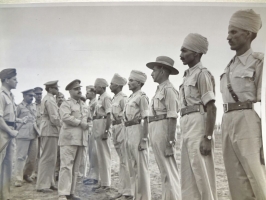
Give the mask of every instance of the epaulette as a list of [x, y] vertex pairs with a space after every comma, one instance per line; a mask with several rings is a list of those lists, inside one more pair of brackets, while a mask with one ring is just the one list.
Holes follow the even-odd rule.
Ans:
[[253, 52], [252, 54], [254, 58], [259, 59], [259, 60], [263, 61], [264, 57], [264, 53], [258, 52]]

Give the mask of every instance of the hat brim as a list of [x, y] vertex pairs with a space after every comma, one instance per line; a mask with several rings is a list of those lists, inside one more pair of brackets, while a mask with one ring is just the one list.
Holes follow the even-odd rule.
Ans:
[[173, 67], [162, 63], [154, 62], [149, 62], [151, 63], [147, 63], [146, 66], [151, 69], [152, 69], [156, 66], [162, 66], [168, 69], [169, 71], [170, 69], [170, 75], [175, 75], [179, 74], [179, 71]]

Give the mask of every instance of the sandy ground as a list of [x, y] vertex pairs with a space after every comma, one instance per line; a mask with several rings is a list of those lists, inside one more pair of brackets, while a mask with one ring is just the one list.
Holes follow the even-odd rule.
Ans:
[[[97, 194], [91, 191], [92, 186], [85, 186], [80, 183], [77, 184], [77, 194], [84, 200], [108, 200], [110, 196], [114, 196], [117, 192], [118, 179], [119, 163], [118, 157], [115, 150], [112, 145], [112, 189], [110, 191], [103, 194]], [[222, 156], [221, 145], [221, 136], [219, 133], [214, 135], [216, 139], [215, 152], [215, 163], [217, 183], [217, 187], [219, 200], [228, 200], [229, 196], [227, 178], [225, 172]], [[36, 192], [35, 187], [35, 183], [30, 184], [25, 182], [22, 187], [18, 188], [12, 186], [11, 190], [12, 194], [12, 200], [18, 200], [16, 199], [25, 200], [33, 200], [54, 199], [58, 199], [57, 192], [47, 194]], [[161, 183], [159, 170], [154, 158], [154, 155], [152, 149], [150, 149], [150, 166], [151, 184], [152, 200], [161, 200]], [[177, 159], [179, 165], [180, 157], [179, 141], [178, 139], [177, 150]], [[118, 199], [122, 200], [123, 198]]]

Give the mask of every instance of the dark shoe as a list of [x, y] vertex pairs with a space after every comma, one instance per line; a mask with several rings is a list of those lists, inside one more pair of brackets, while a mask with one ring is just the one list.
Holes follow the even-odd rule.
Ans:
[[37, 192], [50, 193], [54, 192], [53, 191], [53, 190], [46, 188], [48, 189], [37, 189]]
[[98, 185], [93, 187], [92, 186], [92, 191], [94, 191], [102, 187], [100, 186], [102, 185]]
[[73, 194], [69, 194], [71, 195], [66, 195], [66, 198], [70, 200], [81, 200], [81, 198]]
[[60, 195], [58, 199], [59, 200], [67, 200], [66, 196], [62, 195]]
[[122, 197], [122, 194], [119, 193], [113, 197], [109, 198], [109, 200], [114, 200], [119, 198]]
[[50, 189], [56, 191], [59, 189], [55, 186], [51, 186]]
[[87, 180], [83, 180], [83, 184], [86, 185], [94, 185], [98, 184], [98, 180], [92, 179], [85, 179]]
[[22, 185], [22, 181], [17, 180], [16, 182], [15, 180], [15, 187], [21, 187]]
[[130, 200], [132, 199], [133, 200], [133, 196], [129, 195], [124, 195], [125, 199]]
[[30, 176], [26, 175], [24, 175], [23, 178], [26, 182], [31, 183], [33, 182], [33, 180]]

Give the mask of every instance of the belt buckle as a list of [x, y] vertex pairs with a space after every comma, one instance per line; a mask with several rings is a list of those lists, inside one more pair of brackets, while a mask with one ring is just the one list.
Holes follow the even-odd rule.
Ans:
[[228, 112], [228, 103], [224, 104], [223, 103], [224, 113], [226, 113]]

